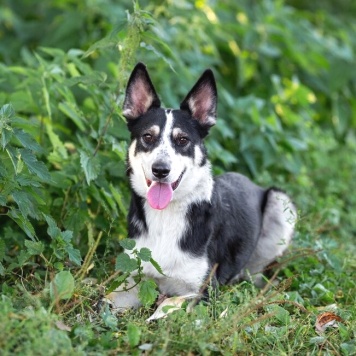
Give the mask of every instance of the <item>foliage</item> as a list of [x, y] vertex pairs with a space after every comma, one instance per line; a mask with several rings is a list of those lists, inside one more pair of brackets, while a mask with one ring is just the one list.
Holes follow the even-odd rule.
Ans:
[[[95, 0], [81, 2], [57, 1], [5, 0], [0, 5], [0, 272], [1, 279], [0, 324], [0, 348], [3, 354], [49, 354], [76, 354], [122, 352], [203, 353], [253, 353], [290, 354], [325, 353], [350, 355], [355, 353], [356, 287], [352, 276], [355, 272], [355, 195], [355, 158], [356, 98], [354, 3], [344, 0], [337, 5], [327, 0], [316, 3], [278, 0], [219, 2], [201, 0], [172, 2]], [[219, 95], [218, 122], [208, 138], [208, 150], [216, 174], [231, 169], [250, 175], [259, 183], [279, 185], [292, 193], [300, 210], [301, 217], [291, 260], [279, 273], [287, 282], [268, 291], [257, 291], [248, 283], [224, 288], [216, 300], [213, 295], [209, 304], [199, 304], [189, 315], [182, 310], [153, 325], [144, 322], [152, 310], [147, 307], [135, 313], [116, 316], [98, 302], [105, 286], [112, 289], [123, 283], [131, 271], [137, 271], [141, 300], [149, 306], [158, 294], [152, 280], [141, 280], [142, 261], [151, 263], [160, 271], [148, 249], [138, 250], [125, 239], [129, 192], [125, 164], [128, 134], [121, 110], [124, 88], [130, 71], [138, 60], [145, 62], [165, 106], [176, 108], [205, 67], [212, 67], [217, 77]], [[314, 330], [315, 315], [332, 304], [345, 322], [336, 329], [317, 336]], [[228, 307], [228, 318], [218, 318]], [[122, 252], [122, 247], [132, 251], [132, 255]]]

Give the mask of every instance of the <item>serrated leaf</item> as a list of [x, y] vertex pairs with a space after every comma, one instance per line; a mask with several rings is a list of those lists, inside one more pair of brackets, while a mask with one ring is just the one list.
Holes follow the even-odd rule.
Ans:
[[32, 255], [40, 255], [44, 250], [44, 246], [42, 242], [38, 242], [34, 241], [25, 240], [25, 246], [27, 247], [27, 251]]
[[61, 159], [65, 160], [68, 158], [68, 154], [66, 149], [63, 143], [60, 139], [58, 135], [56, 133], [55, 134], [51, 125], [47, 125], [46, 127], [47, 129], [47, 133], [52, 145], [55, 152], [58, 153]]
[[127, 334], [128, 340], [130, 347], [134, 347], [138, 345], [140, 341], [141, 333], [141, 331], [139, 327], [131, 323], [130, 322], [127, 326]]
[[35, 208], [27, 193], [24, 191], [15, 191], [11, 194], [14, 200], [17, 204], [21, 212], [24, 217], [27, 217], [28, 215], [33, 216], [34, 213], [36, 209]]
[[9, 119], [13, 117], [15, 114], [15, 112], [12, 105], [10, 104], [4, 104], [0, 109], [0, 116], [1, 120]]
[[119, 207], [120, 210], [123, 215], [127, 216], [127, 210], [123, 202], [122, 196], [117, 189], [113, 188], [115, 187], [110, 183], [109, 187], [112, 194], [116, 202]]
[[126, 239], [120, 240], [119, 243], [124, 249], [129, 250], [133, 250], [135, 248], [136, 244], [135, 240], [127, 238]]
[[94, 72], [88, 75], [72, 77], [72, 78], [66, 80], [66, 85], [71, 86], [81, 83], [79, 84], [90, 85], [94, 85], [98, 86], [103, 84], [106, 81], [107, 77], [106, 73], [102, 72]]
[[29, 237], [34, 241], [35, 231], [32, 225], [28, 219], [24, 217], [20, 214], [19, 215], [15, 209], [12, 209], [6, 214], [15, 221], [21, 228], [26, 234]]
[[82, 113], [76, 106], [74, 103], [68, 102], [62, 102], [64, 103], [59, 103], [58, 108], [76, 124], [81, 131], [85, 131], [85, 125], [83, 122], [84, 115]]
[[20, 172], [21, 170], [21, 163], [20, 165], [21, 160], [19, 160], [19, 151], [10, 145], [11, 146], [7, 146], [6, 151], [11, 161], [14, 168], [16, 174]]
[[26, 149], [20, 149], [19, 151], [21, 155], [21, 157], [23, 161], [31, 173], [35, 174], [36, 175], [42, 180], [46, 182], [50, 182], [51, 177], [49, 172], [46, 166], [43, 162], [37, 160], [35, 156], [30, 150]]
[[11, 128], [9, 127], [5, 127], [0, 131], [1, 137], [1, 145], [4, 150], [5, 148], [10, 141], [13, 135], [13, 132]]
[[86, 180], [88, 185], [89, 185], [91, 181], [97, 178], [100, 172], [100, 163], [97, 157], [89, 156], [86, 152], [82, 151], [80, 151], [80, 162], [85, 174]]
[[149, 280], [144, 280], [140, 285], [139, 292], [138, 296], [142, 304], [148, 306], [148, 305], [152, 305], [155, 301], [158, 295], [157, 286], [155, 282], [151, 279], [147, 279]]
[[126, 281], [130, 274], [131, 273], [124, 273], [114, 280], [114, 282], [112, 282], [107, 290], [106, 289], [107, 294], [108, 294], [115, 290]]
[[31, 254], [29, 252], [22, 250], [18, 256], [17, 257], [19, 266], [21, 266], [22, 267], [28, 260], [31, 256]]
[[151, 260], [151, 252], [148, 248], [142, 247], [144, 248], [141, 248], [137, 255], [138, 255], [139, 258], [143, 261], [147, 262]]
[[68, 271], [62, 271], [58, 273], [57, 273], [50, 285], [50, 295], [52, 300], [70, 299], [74, 292], [75, 284], [74, 278], [70, 272]]
[[56, 223], [52, 217], [47, 215], [45, 215], [45, 219], [48, 225], [48, 227], [47, 232], [52, 239], [54, 239], [58, 237], [61, 233], [60, 229], [58, 228]]
[[156, 261], [152, 258], [150, 258], [150, 262], [152, 265], [160, 274], [165, 275], [157, 261]]
[[65, 242], [70, 243], [73, 237], [73, 232], [69, 230], [66, 230], [61, 232], [61, 236]]
[[40, 152], [43, 151], [41, 146], [37, 143], [33, 137], [21, 129], [14, 129], [13, 131], [15, 136], [20, 142], [23, 146], [23, 147], [36, 152]]
[[110, 310], [106, 309], [101, 313], [102, 320], [104, 321], [105, 326], [106, 326], [113, 330], [117, 330], [118, 319], [117, 318]]
[[78, 249], [73, 248], [73, 246], [69, 245], [65, 248], [68, 254], [69, 259], [78, 266], [80, 266], [82, 260], [80, 252]]
[[95, 51], [99, 49], [111, 48], [117, 46], [117, 40], [113, 37], [110, 35], [108, 36], [103, 38], [91, 45], [87, 51], [85, 52], [83, 56], [84, 58], [88, 56], [94, 52]]
[[138, 265], [136, 260], [129, 257], [129, 255], [125, 253], [121, 253], [117, 256], [115, 270], [118, 270], [124, 272], [131, 272], [138, 268]]

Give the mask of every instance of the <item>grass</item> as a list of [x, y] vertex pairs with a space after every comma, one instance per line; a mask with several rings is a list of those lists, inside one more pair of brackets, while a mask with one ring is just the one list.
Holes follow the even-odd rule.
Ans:
[[[154, 309], [145, 308], [115, 317], [105, 305], [99, 313], [96, 304], [103, 291], [97, 286], [77, 281], [75, 295], [70, 299], [53, 305], [50, 301], [48, 284], [44, 285], [36, 272], [29, 274], [15, 286], [3, 285], [3, 293], [0, 302], [0, 347], [3, 355], [60, 355], [137, 354], [141, 353], [171, 355], [179, 354], [272, 355], [356, 355], [356, 313], [355, 246], [353, 242], [355, 231], [354, 211], [349, 211], [356, 198], [348, 193], [355, 190], [354, 174], [356, 169], [352, 158], [353, 150], [349, 148], [344, 152], [329, 152], [318, 157], [326, 161], [320, 163], [315, 171], [305, 173], [305, 177], [298, 178], [304, 184], [288, 183], [289, 190], [293, 190], [301, 212], [301, 216], [293, 247], [278, 270], [279, 284], [268, 290], [258, 290], [248, 281], [238, 285], [222, 287], [218, 296], [211, 296], [210, 303], [197, 305], [189, 314], [185, 309], [172, 313], [166, 318], [149, 323], [145, 321]], [[315, 329], [316, 317], [325, 311], [332, 311], [343, 319], [336, 328], [327, 328], [324, 333], [317, 333]], [[94, 261], [100, 273], [101, 256], [97, 254]]]

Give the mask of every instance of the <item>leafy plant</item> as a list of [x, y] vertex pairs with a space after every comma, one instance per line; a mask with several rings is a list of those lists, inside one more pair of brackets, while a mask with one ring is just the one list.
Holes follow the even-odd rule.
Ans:
[[[336, 3], [278, 0], [225, 2], [197, 1], [162, 2], [142, 1], [41, 2], [20, 0], [3, 2], [0, 6], [0, 326], [0, 347], [2, 354], [59, 353], [67, 354], [148, 352], [169, 354], [190, 353], [256, 353], [291, 354], [322, 353], [351, 355], [355, 353], [355, 249], [353, 241], [356, 229], [355, 216], [355, 153], [355, 6], [347, 0]], [[201, 303], [188, 314], [183, 309], [154, 324], [146, 324], [151, 304], [157, 295], [155, 283], [142, 277], [142, 263], [150, 263], [160, 270], [147, 249], [136, 248], [126, 237], [126, 219], [130, 192], [126, 175], [126, 151], [129, 136], [120, 108], [128, 75], [137, 61], [146, 62], [165, 107], [177, 107], [204, 68], [212, 67], [217, 77], [219, 97], [218, 121], [208, 138], [207, 146], [215, 173], [234, 170], [250, 175], [260, 184], [281, 186], [295, 197], [301, 219], [292, 252], [277, 276], [286, 282], [267, 291], [258, 291], [249, 283], [226, 287], [208, 304]], [[107, 284], [111, 290], [124, 282], [130, 273], [136, 274], [144, 309], [114, 317], [107, 306], [97, 306]], [[314, 323], [320, 311], [331, 309], [344, 321], [320, 336], [315, 334]]]

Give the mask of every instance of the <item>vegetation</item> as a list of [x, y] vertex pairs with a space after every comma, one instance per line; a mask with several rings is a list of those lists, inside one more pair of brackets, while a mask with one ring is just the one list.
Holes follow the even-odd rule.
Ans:
[[[356, 70], [355, 5], [351, 0], [314, 2], [286, 0], [243, 1], [113, 1], [56, 1], [6, 0], [0, 4], [0, 323], [0, 349], [2, 355], [63, 355], [131, 353], [174, 354], [287, 354], [356, 355], [356, 281], [355, 276], [356, 192]], [[217, 77], [219, 94], [218, 122], [208, 138], [208, 149], [216, 174], [229, 170], [239, 171], [252, 177], [258, 184], [281, 186], [294, 196], [300, 215], [294, 246], [281, 262], [276, 275], [280, 283], [270, 290], [257, 290], [248, 282], [222, 288], [218, 296], [212, 295], [209, 304], [199, 304], [188, 314], [184, 308], [149, 325], [144, 321], [154, 310], [149, 306], [158, 294], [153, 283], [141, 284], [141, 296], [146, 306], [137, 311], [118, 316], [112, 315], [107, 306], [96, 304], [105, 291], [123, 280], [130, 269], [140, 268], [140, 260], [152, 260], [149, 251], [136, 251], [137, 258], [129, 261], [120, 252], [125, 242], [129, 189], [125, 171], [125, 162], [128, 134], [120, 108], [128, 75], [137, 61], [146, 62], [165, 107], [176, 107], [205, 67], [212, 67]], [[317, 333], [314, 326], [319, 315], [329, 310], [342, 319], [333, 327]]]

